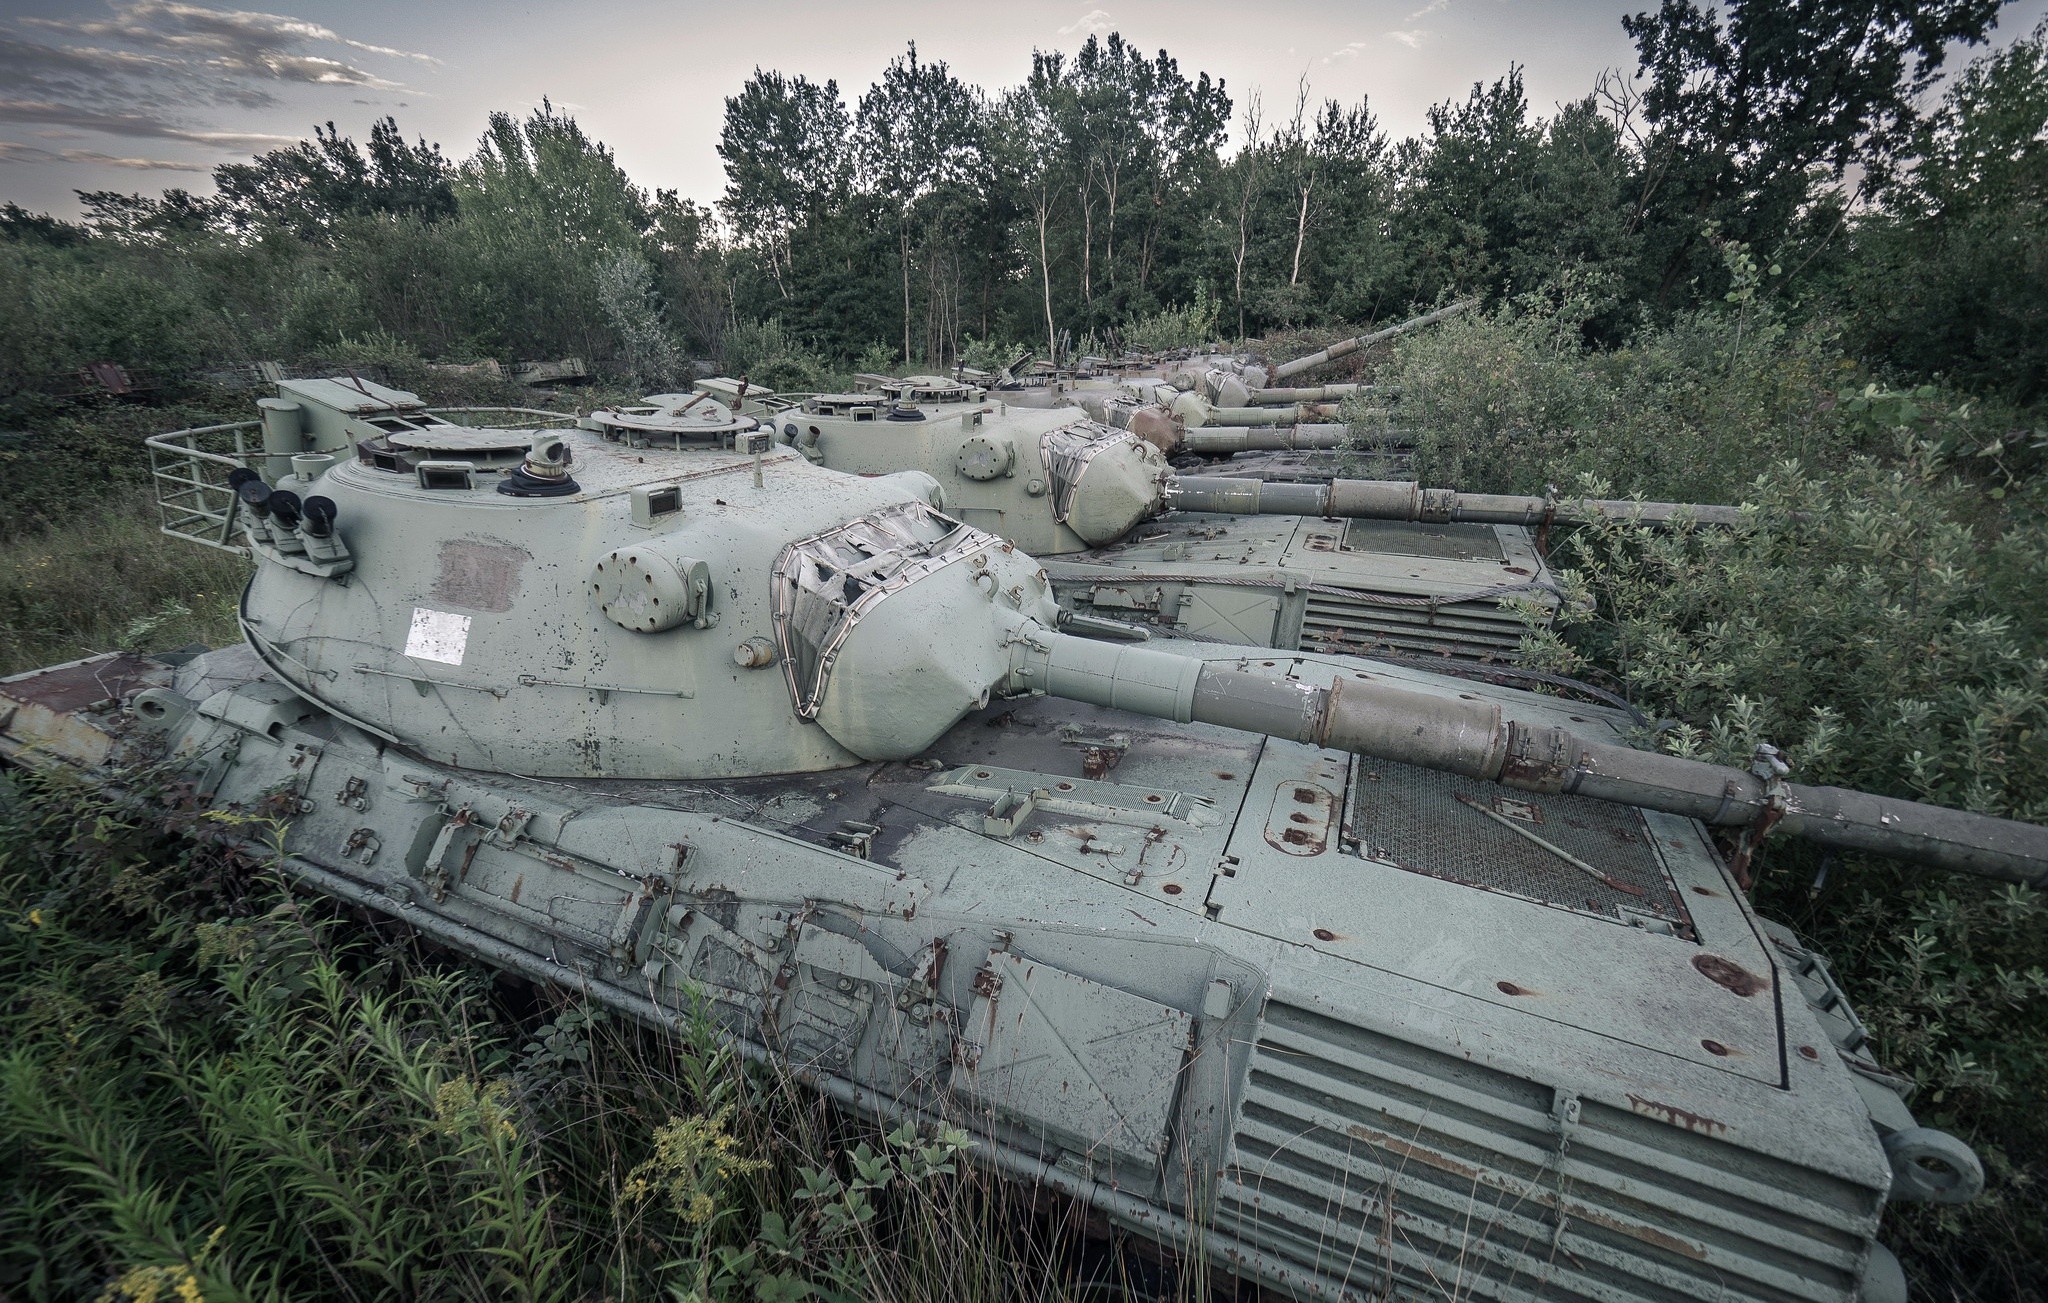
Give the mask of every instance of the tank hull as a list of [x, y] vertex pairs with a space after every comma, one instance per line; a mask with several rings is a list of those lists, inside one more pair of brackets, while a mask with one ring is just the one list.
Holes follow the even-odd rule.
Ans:
[[[917, 759], [760, 779], [523, 782], [431, 762], [320, 713], [239, 648], [178, 667], [107, 658], [0, 685], [16, 705], [0, 736], [8, 760], [110, 766], [164, 749], [206, 799], [279, 819], [285, 868], [307, 888], [378, 910], [501, 967], [574, 989], [658, 1026], [701, 1006], [747, 1055], [781, 1064], [847, 1105], [881, 1117], [968, 1127], [983, 1163], [1072, 1192], [1134, 1231], [1301, 1298], [1436, 1294], [1453, 1274], [1472, 1298], [1666, 1299], [1711, 1280], [1725, 1299], [1854, 1299], [1861, 1290], [1890, 1173], [1871, 1121], [1866, 1068], [1802, 999], [1802, 952], [1752, 914], [1696, 823], [1516, 792], [1238, 732], [1160, 722], [1045, 698], [999, 703], [966, 719]], [[1584, 707], [1333, 658], [1193, 645], [1204, 658], [1320, 686], [1351, 674], [1500, 698], [1518, 713], [1613, 736], [1626, 722]]]

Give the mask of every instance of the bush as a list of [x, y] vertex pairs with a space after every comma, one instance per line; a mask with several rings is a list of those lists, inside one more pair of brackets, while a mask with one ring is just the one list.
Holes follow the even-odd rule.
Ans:
[[[1843, 785], [2040, 823], [2048, 819], [2048, 588], [2048, 486], [2031, 480], [1992, 485], [1958, 474], [1955, 455], [1908, 436], [1895, 458], [1857, 457], [1825, 479], [1788, 462], [1751, 484], [1747, 522], [1735, 531], [1660, 533], [1617, 521], [1574, 532], [1556, 557], [1569, 583], [1597, 596], [1595, 612], [1565, 607], [1558, 629], [1528, 639], [1526, 658], [1548, 668], [1611, 674], [1643, 711], [1675, 722], [1666, 749], [1741, 764], [1762, 740], [1784, 749], [1797, 782]], [[1990, 1195], [1956, 1210], [1903, 1205], [1890, 1213], [1899, 1242], [1924, 1257], [1917, 1274], [1949, 1279], [1968, 1297], [2048, 1257], [2048, 1131], [2035, 1090], [2048, 1068], [2048, 940], [2041, 897], [2024, 889], [1848, 856], [1837, 862], [1795, 842], [1768, 843], [1761, 864], [1765, 910], [1803, 926], [1830, 952], [1886, 1063], [1916, 1081], [1921, 1121], [1962, 1135], [1988, 1159]]]
[[1353, 413], [1362, 423], [1375, 417], [1415, 432], [1416, 470], [1421, 479], [1462, 490], [1534, 493], [1590, 475], [1625, 493], [1663, 500], [1733, 502], [1759, 471], [1778, 461], [1795, 458], [1813, 469], [1836, 466], [1868, 442], [1832, 411], [1835, 390], [1855, 374], [1823, 322], [1792, 330], [1764, 311], [1708, 310], [1681, 316], [1669, 327], [1640, 329], [1626, 347], [1605, 352], [1586, 347], [1583, 331], [1593, 304], [1569, 297], [1525, 300], [1490, 311], [1469, 313], [1397, 340], [1393, 357], [1375, 377], [1381, 388]]
[[778, 317], [763, 321], [734, 323], [724, 335], [722, 360], [728, 375], [746, 377], [754, 389], [773, 391], [815, 391], [824, 387], [834, 371], [826, 359], [788, 333]]
[[1162, 352], [1203, 347], [1215, 342], [1222, 303], [1210, 295], [1206, 285], [1198, 281], [1193, 302], [1179, 308], [1163, 308], [1154, 314], [1132, 321], [1123, 331], [1123, 341], [1127, 347], [1147, 352]]

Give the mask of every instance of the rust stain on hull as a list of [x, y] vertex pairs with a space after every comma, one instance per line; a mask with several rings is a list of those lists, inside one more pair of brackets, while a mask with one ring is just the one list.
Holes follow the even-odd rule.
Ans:
[[1627, 1097], [1634, 1110], [1647, 1116], [1657, 1116], [1672, 1124], [1706, 1134], [1725, 1134], [1728, 1128], [1725, 1123], [1688, 1110], [1646, 1099], [1630, 1093]]
[[445, 541], [439, 552], [439, 572], [430, 596], [436, 601], [482, 611], [501, 613], [511, 610], [520, 589], [521, 570], [532, 557], [525, 549], [513, 545], [474, 539]]
[[1742, 997], [1751, 996], [1770, 987], [1769, 980], [1747, 970], [1730, 960], [1718, 955], [1703, 953], [1694, 956], [1691, 962], [1694, 968], [1706, 977]]

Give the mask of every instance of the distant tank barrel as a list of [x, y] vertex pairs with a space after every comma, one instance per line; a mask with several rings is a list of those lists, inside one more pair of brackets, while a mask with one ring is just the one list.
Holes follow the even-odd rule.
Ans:
[[1357, 383], [1336, 383], [1322, 386], [1267, 388], [1247, 391], [1246, 404], [1253, 406], [1281, 406], [1300, 403], [1335, 403], [1370, 391], [1374, 386]]
[[1568, 793], [1693, 818], [1717, 827], [1770, 828], [1835, 848], [1867, 852], [2037, 887], [2048, 883], [2048, 827], [1836, 788], [1784, 783], [1736, 768], [1589, 740], [1564, 729], [1505, 718], [1495, 703], [1411, 691], [1359, 678], [1340, 677], [1327, 689], [1244, 671], [1149, 647], [1096, 641], [1041, 629], [1026, 634], [1015, 677], [1047, 694], [1152, 716], [1218, 725], [1489, 781], [1536, 793]]
[[1740, 508], [1722, 505], [1635, 501], [1631, 499], [1555, 500], [1538, 496], [1461, 493], [1450, 489], [1432, 489], [1407, 481], [1334, 479], [1325, 483], [1279, 483], [1211, 476], [1170, 477], [1165, 490], [1169, 509], [1230, 514], [1273, 514], [1376, 519], [1410, 522], [1539, 525], [1549, 522], [1582, 523], [1603, 517], [1664, 525], [1687, 519], [1700, 525], [1733, 526], [1741, 520]]
[[1212, 403], [1198, 394], [1183, 392], [1165, 404], [1172, 415], [1191, 428], [1214, 426], [1254, 427], [1296, 424], [1305, 421], [1325, 420], [1338, 414], [1338, 403], [1303, 403], [1284, 406], [1223, 406]]
[[1314, 423], [1261, 428], [1217, 427], [1186, 429], [1180, 438], [1178, 448], [1188, 453], [1215, 456], [1254, 451], [1328, 450], [1346, 447], [1350, 427], [1337, 423]]
[[1390, 338], [1452, 317], [1476, 305], [1477, 299], [1457, 302], [1427, 314], [1379, 331], [1339, 342], [1317, 352], [1278, 365], [1271, 373], [1270, 380], [1283, 380]]

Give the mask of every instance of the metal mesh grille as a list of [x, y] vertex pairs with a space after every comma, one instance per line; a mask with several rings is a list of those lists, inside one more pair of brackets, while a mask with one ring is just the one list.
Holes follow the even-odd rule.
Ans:
[[1507, 558], [1494, 527], [1487, 525], [1461, 524], [1425, 524], [1357, 518], [1348, 521], [1342, 546], [1347, 550], [1443, 559], [1505, 562]]
[[1692, 921], [1640, 811], [1571, 795], [1518, 793], [1494, 784], [1399, 764], [1372, 762], [1357, 766], [1347, 838], [1357, 854], [1413, 872], [1496, 891], [1608, 921], [1633, 924], [1662, 920], [1681, 937], [1695, 939]]

